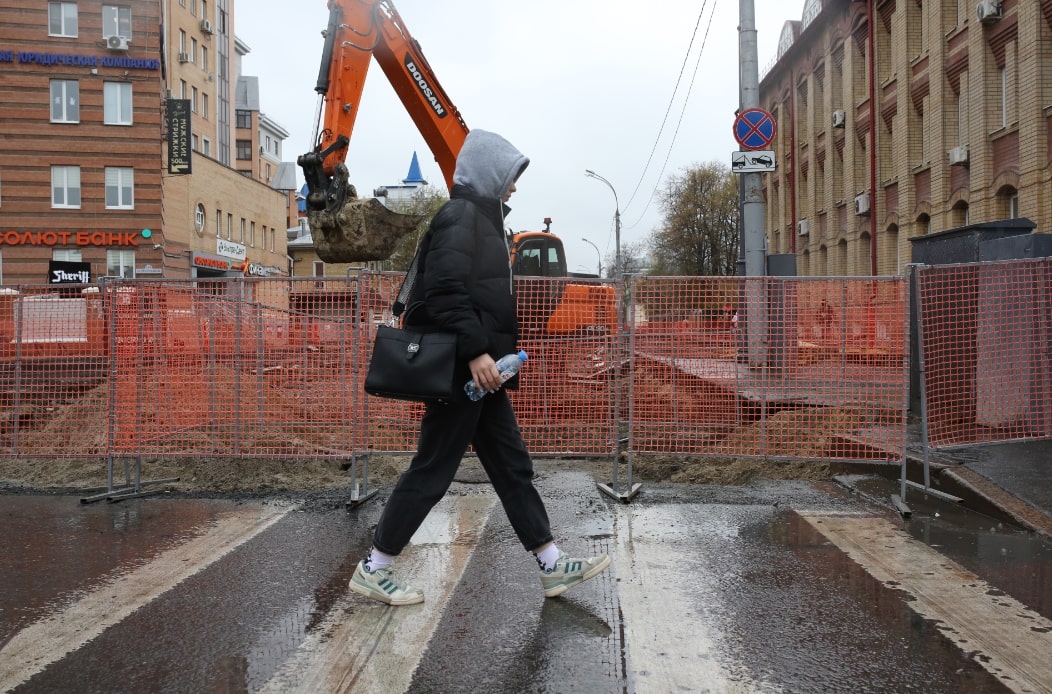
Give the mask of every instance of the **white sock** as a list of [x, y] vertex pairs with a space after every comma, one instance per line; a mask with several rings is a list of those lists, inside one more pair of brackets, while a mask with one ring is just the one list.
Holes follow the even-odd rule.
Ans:
[[388, 567], [392, 564], [394, 557], [380, 551], [373, 547], [365, 563], [365, 569], [371, 573], [379, 569], [384, 569]]
[[560, 555], [560, 551], [556, 545], [553, 543], [546, 548], [534, 554], [542, 571], [552, 571], [555, 567]]

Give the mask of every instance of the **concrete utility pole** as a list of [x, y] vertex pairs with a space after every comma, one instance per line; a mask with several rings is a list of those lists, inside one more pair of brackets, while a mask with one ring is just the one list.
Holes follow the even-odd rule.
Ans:
[[[745, 271], [747, 278], [763, 278], [766, 274], [766, 240], [764, 227], [766, 210], [762, 189], [762, 174], [756, 172], [740, 173], [743, 178], [742, 225], [743, 231]], [[757, 37], [754, 0], [740, 0], [740, 101], [742, 110], [759, 107], [759, 79]], [[748, 351], [748, 362], [751, 367], [763, 367], [767, 360], [767, 342], [765, 284], [762, 279], [745, 279], [745, 323]]]

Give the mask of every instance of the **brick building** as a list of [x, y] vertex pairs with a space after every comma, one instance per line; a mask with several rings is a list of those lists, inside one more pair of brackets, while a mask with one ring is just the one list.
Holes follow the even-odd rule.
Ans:
[[251, 267], [259, 275], [288, 275], [285, 231], [294, 212], [293, 189], [278, 190], [281, 140], [288, 134], [260, 112], [255, 78], [241, 76], [240, 59], [249, 49], [233, 35], [233, 0], [161, 0], [120, 4], [99, 1], [0, 0], [0, 241], [0, 284], [44, 284], [53, 261], [64, 261], [88, 269], [91, 282], [102, 276], [149, 278], [231, 277], [242, 275]]
[[1037, 224], [1037, 232], [1052, 231], [1052, 0], [806, 0], [800, 20], [785, 23], [774, 62], [760, 79], [760, 106], [775, 115], [777, 170], [764, 176], [770, 253], [796, 253], [798, 275], [888, 275], [901, 273], [911, 258], [909, 238], [971, 224], [1026, 216]]

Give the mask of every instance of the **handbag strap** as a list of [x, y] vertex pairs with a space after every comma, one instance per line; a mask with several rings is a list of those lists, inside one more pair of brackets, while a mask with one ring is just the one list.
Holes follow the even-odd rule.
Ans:
[[418, 265], [419, 257], [423, 243], [421, 242], [417, 247], [410, 265], [396, 298], [392, 305], [392, 312], [395, 319], [399, 318], [406, 308], [406, 303], [415, 285], [418, 272]]

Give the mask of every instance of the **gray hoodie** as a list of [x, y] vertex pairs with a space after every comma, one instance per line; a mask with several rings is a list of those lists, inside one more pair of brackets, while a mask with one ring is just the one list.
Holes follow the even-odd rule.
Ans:
[[482, 130], [474, 129], [469, 132], [456, 160], [456, 166], [453, 179], [454, 185], [464, 185], [470, 187], [475, 194], [481, 197], [501, 199], [527, 166], [530, 160], [509, 142], [498, 134]]

